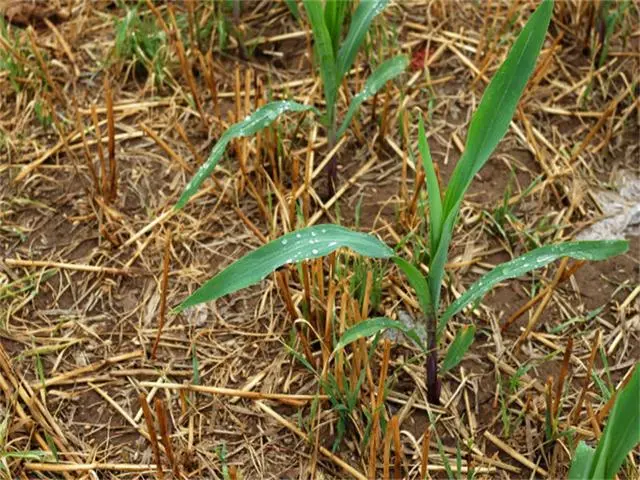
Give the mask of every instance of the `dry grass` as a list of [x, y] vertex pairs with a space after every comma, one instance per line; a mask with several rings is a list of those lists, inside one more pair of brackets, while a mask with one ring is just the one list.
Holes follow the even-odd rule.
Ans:
[[[194, 288], [244, 252], [296, 226], [296, 201], [306, 224], [337, 220], [373, 231], [394, 245], [410, 232], [423, 232], [417, 188], [423, 183], [403, 138], [416, 139], [416, 109], [425, 112], [433, 157], [446, 180], [461, 151], [470, 114], [532, 4], [524, 0], [456, 3], [445, 1], [395, 2], [373, 30], [371, 55], [402, 50], [417, 59], [426, 48], [425, 64], [366, 104], [351, 132], [328, 153], [323, 129], [295, 116], [279, 122], [279, 151], [275, 129], [236, 143], [207, 186], [177, 215], [170, 210], [187, 181], [226, 126], [264, 102], [267, 94], [312, 102], [320, 98], [320, 85], [311, 68], [309, 35], [280, 2], [246, 2], [226, 51], [220, 51], [215, 28], [196, 49], [194, 41], [213, 9], [194, 1], [138, 7], [167, 34], [164, 70], [146, 75], [141, 67], [114, 57], [115, 19], [126, 13], [105, 1], [62, 1], [60, 13], [26, 30], [10, 26], [1, 47], [20, 69], [0, 72], [0, 475], [9, 478], [344, 478], [446, 476], [444, 457], [456, 471], [456, 447], [460, 448], [462, 473], [474, 468], [478, 478], [563, 477], [577, 438], [596, 439], [611, 406], [590, 373], [612, 392], [625, 380], [639, 356], [638, 238], [626, 256], [593, 266], [563, 262], [539, 274], [499, 288], [472, 312], [451, 323], [478, 325], [477, 339], [467, 360], [443, 379], [443, 406], [428, 406], [419, 352], [403, 342], [376, 348], [357, 408], [378, 408], [369, 442], [364, 444], [367, 419], [357, 411], [339, 449], [331, 451], [338, 416], [318, 382], [284, 347], [293, 331], [296, 351], [318, 365], [327, 353], [307, 342], [301, 323], [293, 324], [314, 284], [325, 288], [313, 302], [319, 326], [332, 290], [336, 304], [346, 305], [345, 285], [323, 284], [321, 261], [304, 268], [313, 285], [306, 287], [293, 269], [249, 290], [177, 316], [167, 313]], [[452, 299], [483, 271], [534, 244], [571, 238], [602, 216], [593, 193], [610, 185], [618, 171], [639, 173], [638, 6], [632, 3], [613, 39], [604, 67], [595, 68], [590, 43], [599, 30], [593, 2], [557, 2], [548, 40], [509, 134], [480, 176], [464, 206], [444, 296]], [[395, 318], [400, 311], [417, 312], [411, 289], [391, 269], [383, 281], [379, 312]], [[325, 166], [335, 154], [340, 159], [340, 183], [334, 197], [323, 200]], [[365, 80], [370, 58], [363, 54], [343, 93], [341, 108]], [[545, 435], [546, 411], [557, 412], [552, 442]], [[639, 461], [636, 455], [620, 478], [630, 478]], [[498, 228], [490, 216], [500, 208], [505, 215]], [[508, 318], [534, 297], [517, 318]]]

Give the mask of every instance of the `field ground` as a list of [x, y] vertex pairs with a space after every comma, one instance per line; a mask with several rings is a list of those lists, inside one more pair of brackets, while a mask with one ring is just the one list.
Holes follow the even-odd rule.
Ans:
[[[219, 2], [175, 2], [175, 24], [165, 2], [156, 2], [156, 16], [143, 1], [136, 11], [110, 1], [63, 0], [21, 13], [33, 28], [5, 24], [0, 34], [0, 454], [0, 478], [148, 478], [157, 475], [153, 448], [159, 448], [167, 478], [308, 478], [382, 477], [390, 463], [392, 475], [419, 479], [425, 449], [430, 477], [447, 478], [447, 463], [479, 478], [560, 478], [565, 476], [577, 439], [593, 442], [605, 423], [608, 400], [640, 358], [639, 237], [629, 232], [629, 253], [600, 263], [561, 263], [498, 287], [471, 311], [454, 317], [444, 342], [449, 344], [458, 325], [476, 324], [476, 339], [464, 362], [443, 377], [442, 406], [426, 402], [422, 353], [402, 336], [390, 345], [382, 433], [375, 435], [377, 461], [372, 472], [369, 429], [385, 347], [376, 348], [355, 407], [344, 419], [344, 439], [335, 447], [340, 413], [325, 399], [316, 375], [303, 366], [304, 342], [313, 337], [305, 321], [294, 322], [283, 299], [282, 278], [298, 309], [307, 295], [295, 267], [266, 279], [261, 285], [174, 316], [168, 311], [220, 269], [261, 243], [303, 224], [336, 222], [374, 233], [392, 246], [411, 233], [405, 251], [411, 256], [417, 237], [427, 231], [419, 213], [426, 194], [416, 188], [417, 117], [424, 113], [433, 158], [445, 183], [462, 150], [469, 118], [483, 91], [534, 6], [532, 1], [452, 2], [447, 1], [393, 2], [375, 22], [370, 37], [340, 95], [341, 113], [374, 64], [396, 52], [411, 55], [411, 69], [363, 107], [351, 129], [334, 150], [339, 166], [337, 194], [327, 199], [323, 163], [329, 156], [324, 130], [302, 114], [288, 115], [259, 137], [235, 142], [205, 188], [177, 215], [170, 212], [184, 186], [225, 128], [271, 95], [321, 103], [321, 87], [312, 67], [306, 20], [297, 23], [283, 2], [245, 1], [234, 28], [218, 20]], [[598, 192], [616, 190], [616, 178], [640, 177], [639, 49], [639, 5], [631, 1], [610, 39], [607, 55], [599, 65], [600, 22], [594, 2], [559, 1], [535, 72], [508, 133], [470, 189], [455, 236], [443, 296], [446, 305], [490, 267], [538, 245], [575, 237], [603, 218]], [[383, 271], [373, 281], [370, 316], [417, 317], [415, 294], [392, 265], [380, 264]], [[326, 289], [358, 300], [347, 279], [339, 285], [318, 284], [311, 323], [325, 316]], [[166, 423], [168, 442], [151, 442], [143, 405], [159, 430]], [[505, 328], [508, 318], [541, 291], [548, 301], [534, 306]], [[634, 479], [639, 460], [637, 450], [619, 476]], [[353, 282], [362, 281], [363, 263], [349, 263]], [[313, 340], [309, 348], [320, 373], [323, 353]], [[555, 432], [547, 433], [549, 407], [558, 411]], [[308, 270], [322, 278], [326, 262], [310, 262]], [[141, 49], [154, 55], [146, 64], [137, 57]], [[346, 253], [333, 260], [354, 262]], [[520, 338], [531, 321], [532, 332]]]

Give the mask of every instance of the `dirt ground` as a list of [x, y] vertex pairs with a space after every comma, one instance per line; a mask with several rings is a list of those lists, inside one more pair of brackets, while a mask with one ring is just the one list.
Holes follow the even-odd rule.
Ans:
[[[402, 478], [419, 478], [425, 432], [432, 426], [428, 455], [429, 476], [447, 479], [446, 458], [455, 471], [458, 450], [463, 474], [473, 468], [476, 478], [564, 478], [578, 438], [592, 443], [606, 421], [598, 415], [640, 358], [639, 237], [629, 236], [629, 253], [602, 262], [564, 265], [576, 272], [553, 288], [560, 264], [498, 286], [478, 305], [450, 321], [442, 352], [461, 325], [476, 324], [476, 340], [462, 363], [443, 377], [442, 406], [427, 404], [422, 353], [404, 338], [391, 346], [386, 397], [381, 416], [386, 423], [397, 414], [400, 448], [380, 433], [376, 471], [369, 471], [368, 422], [384, 352], [379, 345], [370, 363], [373, 383], [364, 385], [341, 442], [334, 451], [339, 414], [323, 396], [318, 379], [290, 352], [304, 350], [275, 276], [241, 292], [175, 315], [168, 311], [209, 278], [243, 254], [295, 226], [288, 206], [308, 171], [306, 224], [336, 222], [374, 233], [393, 247], [408, 233], [427, 231], [421, 217], [409, 213], [417, 179], [410, 150], [416, 152], [418, 111], [425, 114], [432, 157], [446, 183], [463, 148], [468, 123], [486, 85], [533, 8], [535, 2], [393, 2], [374, 24], [368, 50], [362, 53], [339, 106], [342, 114], [380, 52], [406, 53], [414, 60], [408, 72], [363, 106], [357, 123], [338, 145], [338, 195], [326, 199], [322, 161], [329, 155], [324, 129], [302, 116], [290, 115], [278, 123], [280, 145], [271, 158], [260, 150], [274, 144], [275, 133], [235, 143], [205, 187], [176, 215], [171, 210], [190, 177], [237, 112], [248, 113], [268, 92], [320, 104], [322, 94], [312, 67], [306, 22], [297, 23], [283, 2], [245, 1], [237, 23], [251, 54], [245, 59], [232, 33], [223, 51], [215, 40], [209, 65], [205, 47], [189, 43], [189, 26], [176, 34], [165, 2], [154, 3], [169, 32], [162, 85], [143, 68], [115, 54], [117, 23], [135, 3], [75, 0], [25, 20], [30, 27], [10, 25], [2, 33], [0, 79], [0, 478], [151, 478], [158, 475], [154, 448], [159, 448], [166, 478], [318, 478], [383, 477], [386, 449]], [[638, 4], [631, 4], [612, 37], [603, 67], [593, 66], [599, 25], [590, 2], [557, 2], [544, 49], [508, 134], [474, 182], [461, 211], [442, 295], [445, 306], [488, 269], [542, 244], [572, 239], [603, 216], [593, 192], [616, 189], [613, 179], [619, 172], [640, 177], [639, 46]], [[385, 264], [380, 303], [369, 313], [395, 318], [403, 311], [418, 318], [414, 293], [394, 267]], [[537, 310], [533, 307], [504, 329], [508, 318], [542, 290], [551, 296], [529, 336], [518, 341]], [[544, 428], [549, 399], [564, 372], [555, 439], [549, 440]], [[110, 137], [117, 167], [112, 198], [100, 164], [111, 159]], [[296, 305], [303, 301], [304, 289], [293, 266], [286, 279]], [[198, 23], [214, 12], [207, 2], [194, 3]], [[637, 451], [619, 477], [632, 479], [640, 458]], [[172, 2], [179, 19], [189, 18], [189, 2]], [[160, 30], [159, 21], [143, 1], [137, 8]], [[157, 432], [168, 444], [151, 440], [145, 406]], [[562, 361], [570, 338], [573, 345], [566, 372]], [[245, 149], [248, 174], [243, 174], [238, 153]], [[586, 375], [594, 351], [593, 379]], [[402, 136], [404, 111], [409, 142]]]

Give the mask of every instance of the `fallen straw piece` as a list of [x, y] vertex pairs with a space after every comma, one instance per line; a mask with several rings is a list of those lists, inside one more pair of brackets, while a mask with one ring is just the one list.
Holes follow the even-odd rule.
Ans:
[[[347, 463], [335, 455], [325, 447], [320, 446], [319, 451], [326, 457], [343, 470], [359, 480], [367, 480], [367, 477]], [[307, 435], [293, 424], [264, 404], [260, 402], [256, 402], [257, 406], [275, 420], [289, 430], [299, 436], [302, 440], [307, 440]]]
[[520, 463], [538, 474], [544, 477], [548, 477], [548, 472], [544, 469], [531, 461], [519, 453], [510, 446], [492, 434], [488, 431], [484, 431], [484, 436], [496, 446], [503, 451]]
[[147, 381], [143, 381], [138, 384], [144, 387], [169, 389], [180, 390], [185, 390], [202, 393], [207, 393], [217, 395], [246, 398], [258, 400], [274, 400], [299, 403], [311, 401], [315, 399], [322, 400], [326, 400], [330, 397], [326, 395], [290, 394], [266, 393], [251, 391], [227, 388], [188, 384], [172, 383], [164, 383]]
[[47, 472], [74, 472], [95, 470], [99, 470], [131, 472], [152, 472], [157, 470], [156, 464], [143, 464], [139, 465], [135, 464], [113, 463], [89, 463], [85, 464], [79, 463], [45, 463], [27, 462], [22, 465], [25, 470]]
[[22, 267], [33, 267], [38, 268], [42, 267], [49, 268], [55, 268], [88, 272], [103, 273], [118, 275], [133, 275], [140, 272], [132, 269], [112, 267], [94, 266], [95, 265], [78, 264], [62, 262], [48, 261], [5, 258], [4, 261], [7, 265]]

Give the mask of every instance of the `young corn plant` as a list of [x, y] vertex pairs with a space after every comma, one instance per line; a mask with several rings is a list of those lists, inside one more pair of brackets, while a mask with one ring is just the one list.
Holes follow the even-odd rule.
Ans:
[[[532, 15], [500, 68], [487, 88], [470, 124], [465, 150], [442, 197], [428, 147], [423, 122], [419, 124], [419, 146], [426, 175], [429, 210], [427, 215], [430, 228], [427, 255], [421, 254], [419, 258], [428, 258], [428, 275], [423, 275], [418, 266], [396, 255], [392, 249], [376, 237], [331, 224], [308, 227], [287, 234], [266, 244], [233, 263], [205, 283], [174, 309], [180, 311], [203, 302], [208, 302], [259, 282], [280, 267], [328, 255], [341, 248], [349, 248], [357, 254], [373, 258], [392, 260], [406, 276], [416, 295], [426, 319], [427, 345], [421, 345], [427, 353], [426, 372], [429, 402], [439, 404], [440, 384], [438, 377], [438, 343], [449, 320], [469, 305], [479, 300], [495, 285], [505, 280], [521, 276], [563, 257], [569, 257], [580, 260], [601, 260], [625, 252], [628, 246], [626, 241], [587, 241], [569, 242], [540, 247], [495, 268], [473, 284], [453, 303], [440, 313], [440, 294], [449, 247], [462, 200], [474, 176], [483, 166], [507, 130], [519, 99], [532, 72], [544, 40], [553, 9], [553, 0], [545, 0]], [[400, 322], [385, 318], [364, 320], [344, 332], [334, 351], [341, 349], [353, 341], [376, 334], [388, 327], [408, 331]], [[475, 328], [471, 325], [458, 331], [443, 360], [442, 371], [453, 368], [460, 362], [474, 339]], [[414, 332], [409, 331], [409, 337], [417, 343], [422, 343]]]
[[[287, 112], [298, 112], [309, 111], [320, 117], [321, 122], [327, 129], [329, 146], [333, 147], [338, 139], [345, 133], [362, 103], [373, 96], [390, 80], [403, 73], [409, 61], [405, 56], [396, 56], [380, 64], [367, 79], [361, 92], [353, 97], [342, 123], [337, 128], [336, 111], [338, 90], [345, 76], [352, 66], [374, 17], [384, 9], [389, 0], [361, 0], [354, 14], [344, 41], [340, 46], [341, 33], [348, 2], [341, 0], [304, 0], [304, 5], [312, 26], [316, 56], [318, 60], [325, 98], [326, 110], [324, 114], [311, 105], [304, 105], [294, 101], [276, 101], [268, 103], [240, 122], [233, 125], [220, 137], [206, 161], [187, 185], [184, 192], [176, 205], [177, 209], [182, 208], [213, 170], [222, 157], [229, 142], [234, 138], [252, 136], [267, 127], [281, 115]], [[330, 191], [335, 183], [336, 165], [330, 168]]]
[[616, 399], [607, 424], [595, 450], [582, 441], [578, 444], [568, 476], [570, 480], [614, 478], [622, 466], [629, 452], [635, 448], [640, 442], [640, 367], [638, 363], [628, 384], [621, 390]]
[[[315, 57], [319, 64], [320, 75], [322, 80], [326, 106], [326, 111], [323, 116], [323, 122], [327, 129], [328, 143], [330, 150], [346, 130], [353, 116], [362, 102], [374, 94], [386, 81], [366, 85], [364, 90], [354, 98], [340, 127], [337, 126], [337, 97], [339, 88], [346, 74], [351, 68], [372, 21], [386, 6], [389, 0], [362, 0], [355, 12], [345, 40], [341, 43], [342, 31], [346, 13], [351, 2], [342, 0], [302, 0], [311, 25], [315, 43]], [[402, 73], [408, 64], [408, 58], [400, 56], [383, 63], [372, 75], [370, 79], [380, 76], [387, 79]], [[337, 173], [337, 160], [334, 156], [328, 170], [328, 184], [330, 195], [334, 191]]]

